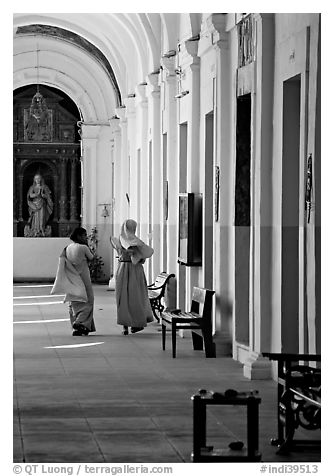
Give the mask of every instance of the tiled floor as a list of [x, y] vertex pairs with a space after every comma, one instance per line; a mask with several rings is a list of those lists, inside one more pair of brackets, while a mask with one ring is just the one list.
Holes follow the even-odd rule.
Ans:
[[[95, 316], [97, 332], [86, 337], [72, 337], [65, 304], [59, 303], [60, 297], [48, 297], [50, 287], [18, 287], [14, 288], [14, 297], [27, 297], [14, 300], [14, 455], [13, 462], [65, 462], [115, 463], [119, 462], [140, 463], [189, 462], [192, 449], [192, 403], [190, 397], [200, 388], [223, 391], [230, 387], [239, 390], [258, 389], [262, 400], [260, 407], [260, 449], [263, 461], [271, 462], [286, 461], [320, 461], [319, 453], [310, 451], [293, 453], [288, 456], [278, 456], [269, 441], [276, 431], [276, 384], [272, 381], [250, 381], [243, 377], [241, 364], [229, 358], [206, 359], [202, 351], [193, 351], [190, 336], [178, 338], [177, 359], [172, 359], [168, 340], [166, 352], [161, 351], [161, 335], [158, 323], [151, 323], [144, 332], [123, 337], [120, 327], [116, 325], [115, 293], [107, 290], [107, 286], [95, 286]], [[245, 439], [245, 413], [237, 407], [208, 407], [208, 443], [223, 446], [234, 440]], [[47, 296], [37, 299], [28, 296]], [[54, 304], [42, 304], [46, 302], [58, 302]], [[307, 432], [302, 436], [311, 437]]]

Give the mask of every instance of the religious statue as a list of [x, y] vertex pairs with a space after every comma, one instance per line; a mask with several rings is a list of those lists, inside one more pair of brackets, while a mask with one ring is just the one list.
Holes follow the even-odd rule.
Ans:
[[51, 131], [49, 117], [49, 112], [47, 108], [46, 102], [44, 98], [41, 93], [37, 92], [32, 99], [32, 103], [29, 110], [29, 114], [25, 125], [26, 133], [26, 140], [31, 141], [51, 141]]
[[38, 172], [34, 177], [33, 183], [29, 188], [27, 195], [27, 200], [29, 212], [29, 218], [28, 223], [25, 227], [24, 234], [27, 237], [42, 237], [51, 236], [51, 227], [47, 226], [47, 222], [53, 210], [53, 203], [51, 197], [51, 192], [48, 186], [44, 182], [43, 178]]

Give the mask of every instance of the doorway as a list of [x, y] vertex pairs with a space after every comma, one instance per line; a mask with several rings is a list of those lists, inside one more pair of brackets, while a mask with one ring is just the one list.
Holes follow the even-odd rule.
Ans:
[[298, 352], [299, 346], [299, 288], [300, 284], [299, 267], [299, 199], [300, 189], [299, 185], [300, 167], [300, 131], [301, 79], [298, 75], [283, 83], [283, 132], [282, 155], [282, 258], [281, 267], [282, 271], [281, 284], [281, 352]]
[[251, 167], [251, 93], [237, 97], [236, 147], [235, 197], [235, 219], [234, 223], [235, 227], [235, 338], [238, 343], [249, 346], [249, 299], [250, 295], [249, 291], [250, 283], [250, 241], [251, 209], [250, 183], [251, 179], [250, 171]]
[[208, 289], [213, 289], [213, 268], [214, 270], [213, 255], [214, 244], [213, 235], [213, 222], [214, 218], [213, 205], [214, 165], [213, 167], [214, 127], [214, 119], [213, 111], [205, 115], [205, 182], [204, 205], [204, 254], [203, 258], [204, 274], [204, 287]]

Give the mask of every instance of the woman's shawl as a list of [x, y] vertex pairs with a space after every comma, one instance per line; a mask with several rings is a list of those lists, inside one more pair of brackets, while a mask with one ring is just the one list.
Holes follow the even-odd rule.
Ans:
[[59, 258], [58, 266], [55, 281], [52, 289], [50, 294], [54, 294], [59, 293], [65, 294], [64, 302], [75, 301], [86, 302], [88, 301], [87, 294], [84, 283], [78, 272], [68, 259], [67, 260], [66, 253], [66, 249], [65, 247]]
[[131, 255], [131, 260], [133, 264], [144, 263], [146, 258], [149, 258], [153, 255], [154, 249], [144, 243], [135, 233], [137, 225], [136, 221], [132, 219], [127, 219], [122, 225], [120, 235], [118, 239], [114, 237], [111, 241], [112, 245], [117, 248], [119, 242], [123, 248], [127, 249], [131, 248], [133, 252]]
[[[140, 261], [143, 263], [145, 259], [149, 258], [153, 255], [154, 251], [150, 246], [146, 245], [143, 241], [136, 237], [136, 245], [132, 245], [126, 249], [132, 248], [130, 249], [134, 252], [131, 255], [131, 259], [132, 263], [136, 265]], [[110, 241], [115, 250], [120, 253], [123, 246], [122, 246], [120, 238], [114, 237], [110, 237]]]
[[137, 264], [140, 260], [142, 263], [146, 260], [145, 259], [149, 258], [153, 255], [154, 251], [151, 247], [140, 240], [140, 243], [133, 247], [134, 252], [131, 256], [131, 260], [133, 264]]

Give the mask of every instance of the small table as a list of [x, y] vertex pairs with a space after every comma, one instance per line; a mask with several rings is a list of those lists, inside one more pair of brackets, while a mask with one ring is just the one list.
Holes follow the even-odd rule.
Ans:
[[[233, 390], [229, 390], [224, 393], [210, 392], [201, 389], [198, 394], [192, 396], [193, 406], [193, 451], [191, 455], [192, 462], [252, 462], [261, 461], [261, 455], [258, 451], [259, 429], [259, 405], [262, 400], [251, 392], [238, 392]], [[206, 441], [206, 407], [209, 405], [241, 405], [247, 407], [247, 447], [239, 450], [227, 449], [216, 449], [212, 446], [207, 446]]]

